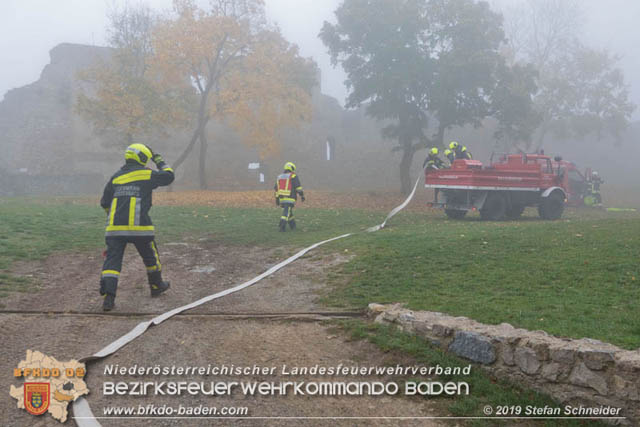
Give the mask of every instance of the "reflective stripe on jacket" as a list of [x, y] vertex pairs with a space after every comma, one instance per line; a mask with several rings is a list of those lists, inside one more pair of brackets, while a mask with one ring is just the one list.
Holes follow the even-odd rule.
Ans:
[[133, 236], [154, 235], [154, 227], [149, 216], [149, 211], [152, 205], [152, 190], [160, 186], [170, 185], [174, 179], [174, 171], [164, 163], [159, 164], [160, 171], [155, 171], [136, 164], [128, 163], [111, 177], [105, 188], [100, 204], [108, 213], [106, 231], [106, 236]]
[[277, 177], [274, 187], [275, 193], [275, 197], [279, 199], [282, 202], [295, 203], [298, 193], [302, 194], [302, 188], [298, 176], [294, 173], [284, 172]]

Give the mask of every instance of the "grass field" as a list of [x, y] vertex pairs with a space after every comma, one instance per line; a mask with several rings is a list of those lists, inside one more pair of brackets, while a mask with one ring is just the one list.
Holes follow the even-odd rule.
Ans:
[[399, 218], [392, 227], [373, 236], [361, 236], [338, 245], [349, 246], [357, 255], [334, 279], [336, 290], [329, 298], [330, 303], [362, 307], [371, 302], [405, 302], [410, 309], [438, 311], [470, 317], [482, 322], [496, 324], [504, 322], [532, 330], [540, 329], [559, 336], [596, 338], [630, 349], [640, 348], [640, 318], [637, 311], [637, 302], [640, 298], [640, 238], [640, 216], [577, 211], [570, 213], [565, 221], [549, 222], [530, 219], [514, 222], [446, 221], [442, 218], [406, 215]]
[[[633, 213], [610, 213], [598, 211], [568, 211], [565, 219], [555, 222], [539, 221], [532, 211], [519, 222], [482, 222], [473, 217], [463, 221], [448, 221], [440, 211], [421, 211], [415, 207], [394, 217], [387, 229], [374, 233], [363, 232], [367, 227], [380, 223], [386, 214], [384, 210], [303, 208], [296, 211], [299, 232], [278, 233], [279, 210], [275, 208], [186, 206], [172, 203], [168, 206], [155, 206], [152, 211], [161, 251], [163, 243], [207, 237], [223, 245], [280, 247], [283, 258], [298, 248], [348, 232], [356, 232], [353, 237], [329, 244], [319, 250], [352, 254], [352, 260], [330, 274], [330, 290], [324, 299], [328, 305], [363, 308], [370, 302], [406, 302], [411, 309], [432, 310], [467, 316], [486, 323], [510, 322], [515, 326], [542, 330], [561, 336], [596, 338], [632, 349], [640, 346], [640, 319], [635, 310], [635, 303], [640, 297], [640, 272], [638, 268], [640, 215]], [[43, 199], [0, 199], [0, 298], [11, 292], [31, 292], [37, 284], [28, 278], [10, 274], [12, 263], [41, 259], [57, 251], [81, 252], [100, 249], [104, 246], [103, 233], [104, 212], [86, 201], [67, 198]], [[468, 381], [474, 392], [469, 397], [453, 399], [445, 404], [453, 415], [466, 416], [478, 415], [483, 405], [553, 405], [550, 398], [489, 377], [485, 372], [475, 369], [470, 377], [451, 380]], [[367, 339], [384, 350], [406, 355], [428, 365], [456, 366], [466, 363], [431, 346], [422, 339], [387, 328], [357, 320], [338, 325], [355, 339]], [[549, 425], [583, 425], [574, 420], [555, 421]]]
[[[481, 222], [473, 218], [463, 221], [449, 221], [438, 211], [423, 213], [413, 211], [395, 216], [389, 228], [377, 233], [359, 233], [351, 238], [333, 243], [324, 250], [348, 251], [356, 256], [340, 270], [331, 274], [334, 290], [326, 299], [327, 304], [362, 308], [371, 302], [406, 302], [411, 309], [432, 310], [467, 316], [486, 323], [508, 322], [518, 327], [544, 330], [558, 336], [597, 338], [629, 349], [640, 348], [640, 321], [635, 306], [640, 297], [640, 238], [640, 215], [633, 213], [611, 213], [596, 211], [569, 211], [565, 219], [555, 222], [540, 221], [533, 216], [510, 222]], [[358, 232], [381, 221], [386, 213], [353, 209], [297, 209], [296, 214], [300, 227], [297, 233], [279, 233], [276, 226], [279, 216], [277, 208], [218, 208], [202, 206], [155, 206], [152, 215], [158, 230], [159, 243], [178, 240], [188, 236], [206, 236], [227, 245], [251, 245], [296, 248], [347, 232]], [[9, 271], [12, 262], [41, 258], [55, 251], [77, 251], [103, 247], [103, 211], [98, 207], [71, 199], [0, 199], [0, 296], [12, 290], [27, 291], [30, 283], [25, 278], [12, 276]]]

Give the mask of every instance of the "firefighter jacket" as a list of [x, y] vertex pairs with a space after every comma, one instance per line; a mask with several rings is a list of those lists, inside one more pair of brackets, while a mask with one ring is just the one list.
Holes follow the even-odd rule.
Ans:
[[455, 159], [467, 159], [471, 161], [472, 157], [471, 153], [467, 150], [466, 146], [461, 145], [457, 145], [459, 146], [455, 149]]
[[426, 168], [433, 169], [441, 169], [445, 167], [445, 162], [436, 155], [429, 154], [425, 160], [423, 164], [423, 168], [428, 167]]
[[286, 171], [278, 176], [274, 187], [275, 193], [275, 197], [282, 203], [295, 203], [297, 199], [297, 194], [303, 195], [303, 191], [298, 177], [295, 173], [287, 172]]
[[444, 154], [447, 158], [448, 159], [450, 164], [452, 164], [455, 159], [455, 155], [453, 151], [449, 149], [445, 149]]
[[152, 190], [160, 186], [170, 185], [174, 180], [174, 171], [162, 161], [158, 165], [159, 172], [134, 163], [127, 163], [111, 177], [104, 190], [100, 204], [108, 213], [106, 229], [106, 236], [154, 236], [154, 227], [149, 216], [149, 211], [152, 205]]
[[604, 183], [604, 179], [603, 181], [600, 177], [592, 177], [590, 181], [589, 181], [591, 193], [595, 194], [600, 192], [600, 185]]

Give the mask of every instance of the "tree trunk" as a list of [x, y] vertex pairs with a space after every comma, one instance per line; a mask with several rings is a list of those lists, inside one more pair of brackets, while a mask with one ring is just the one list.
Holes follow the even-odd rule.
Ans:
[[207, 99], [209, 91], [207, 89], [201, 96], [198, 112], [197, 126], [187, 147], [179, 157], [173, 164], [175, 168], [179, 167], [182, 163], [187, 157], [190, 153], [194, 147], [196, 142], [203, 133], [210, 118], [207, 113]]
[[415, 151], [411, 144], [411, 139], [404, 138], [400, 140], [402, 148], [402, 158], [400, 164], [400, 170], [401, 192], [407, 196], [411, 190], [411, 182], [410, 169]]
[[437, 143], [439, 147], [444, 147], [444, 149], [449, 148], [445, 145], [444, 138], [445, 126], [441, 125], [440, 125], [438, 129], [438, 133], [437, 133], [435, 142]]
[[536, 145], [533, 152], [537, 153], [542, 149], [547, 132], [547, 131], [546, 127], [542, 126], [540, 130], [540, 132], [536, 142]]
[[199, 181], [200, 189], [205, 190], [207, 189], [206, 170], [206, 164], [207, 166], [206, 158], [207, 148], [208, 142], [206, 138], [206, 133], [204, 129], [202, 129], [200, 136], [199, 170]]

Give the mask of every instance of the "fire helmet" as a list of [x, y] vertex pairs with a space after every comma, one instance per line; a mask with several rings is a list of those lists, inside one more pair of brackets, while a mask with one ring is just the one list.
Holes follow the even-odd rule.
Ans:
[[296, 171], [296, 167], [294, 163], [291, 162], [287, 162], [284, 166], [284, 170], [287, 171], [294, 172]]
[[433, 155], [438, 155], [439, 151], [437, 147], [434, 147], [430, 149], [430, 154]]
[[132, 160], [144, 167], [152, 156], [152, 151], [146, 145], [139, 143], [135, 143], [128, 146], [125, 152], [125, 160]]
[[449, 147], [451, 150], [455, 150], [458, 146], [459, 145], [458, 142], [454, 141], [452, 141], [451, 143], [450, 141]]

